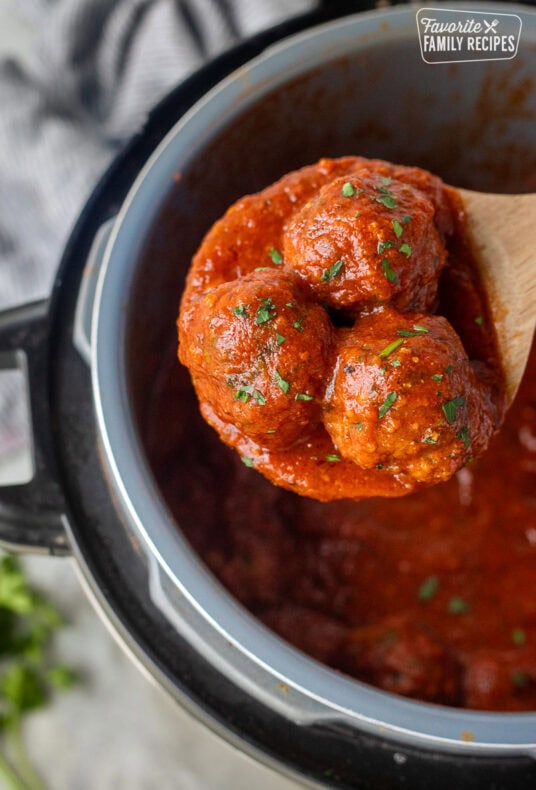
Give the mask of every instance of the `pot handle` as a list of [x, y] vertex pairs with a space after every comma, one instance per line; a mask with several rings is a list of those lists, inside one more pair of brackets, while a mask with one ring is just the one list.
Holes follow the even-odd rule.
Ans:
[[31, 432], [33, 476], [28, 483], [0, 486], [0, 545], [8, 550], [23, 551], [60, 555], [70, 553], [65, 526], [66, 503], [53, 471], [54, 467], [48, 394], [49, 356], [49, 334], [50, 330], [48, 301], [39, 301], [11, 309], [0, 313], [0, 370], [20, 370], [24, 375], [31, 418]]

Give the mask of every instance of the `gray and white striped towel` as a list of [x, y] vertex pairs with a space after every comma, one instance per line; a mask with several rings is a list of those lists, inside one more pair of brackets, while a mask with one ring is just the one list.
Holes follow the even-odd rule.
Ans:
[[[228, 47], [238, 39], [315, 6], [315, 0], [24, 0], [3, 0], [0, 9], [0, 309], [47, 296], [68, 232], [92, 187], [123, 141], [142, 123], [145, 113], [173, 86], [207, 59]], [[0, 461], [19, 446], [24, 416], [12, 384], [0, 386]]]

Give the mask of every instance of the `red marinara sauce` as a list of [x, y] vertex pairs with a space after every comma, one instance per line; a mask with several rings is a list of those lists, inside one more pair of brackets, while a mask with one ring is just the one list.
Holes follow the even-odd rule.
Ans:
[[[385, 690], [436, 703], [493, 711], [536, 710], [536, 345], [519, 392], [486, 454], [463, 467], [451, 479], [405, 497], [319, 502], [272, 485], [222, 442], [202, 418], [187, 370], [177, 365], [172, 346], [154, 384], [145, 437], [152, 468], [171, 511], [194, 548], [227, 589], [260, 620], [299, 649], [329, 666]], [[500, 379], [488, 314], [463, 236], [457, 234], [449, 241], [449, 262], [439, 276], [438, 302], [427, 308], [449, 319], [483, 378], [500, 393]]]

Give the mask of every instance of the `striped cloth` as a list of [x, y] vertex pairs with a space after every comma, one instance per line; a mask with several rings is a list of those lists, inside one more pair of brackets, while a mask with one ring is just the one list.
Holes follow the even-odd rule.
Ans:
[[[315, 6], [315, 0], [23, 0], [3, 0], [0, 9], [0, 310], [48, 295], [68, 232], [96, 181], [122, 143], [140, 126], [149, 108], [173, 86], [209, 58], [230, 46], [239, 39]], [[19, 446], [24, 417], [12, 380], [0, 377], [0, 461]], [[8, 19], [18, 32], [18, 46], [2, 40], [2, 29], [6, 30]]]

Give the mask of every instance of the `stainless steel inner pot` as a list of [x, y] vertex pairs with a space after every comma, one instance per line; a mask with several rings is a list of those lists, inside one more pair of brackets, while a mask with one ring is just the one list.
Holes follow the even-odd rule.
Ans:
[[177, 123], [140, 173], [116, 220], [103, 231], [96, 257], [100, 270], [96, 292], [83, 295], [77, 323], [78, 344], [90, 356], [94, 395], [104, 459], [121, 514], [137, 532], [152, 566], [152, 597], [171, 622], [213, 663], [253, 696], [273, 706], [296, 723], [332, 722], [337, 727], [351, 727], [438, 750], [536, 755], [536, 714], [492, 714], [458, 710], [417, 702], [385, 693], [325, 668], [276, 637], [233, 600], [196, 557], [165, 506], [152, 473], [141, 436], [149, 389], [164, 351], [174, 340], [174, 323], [184, 277], [192, 254], [209, 226], [235, 198], [264, 186], [290, 170], [329, 155], [358, 154], [429, 167], [452, 184], [484, 190], [527, 191], [536, 186], [536, 85], [536, 15], [524, 6], [454, 3], [450, 7], [518, 13], [524, 22], [518, 55], [512, 61], [427, 65], [420, 57], [414, 9], [408, 7], [350, 17], [289, 38], [225, 79]]

